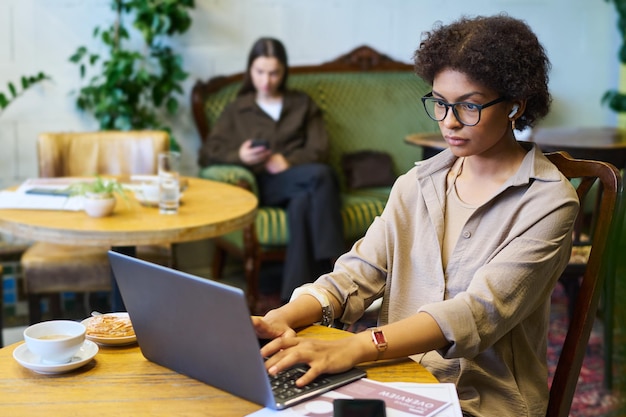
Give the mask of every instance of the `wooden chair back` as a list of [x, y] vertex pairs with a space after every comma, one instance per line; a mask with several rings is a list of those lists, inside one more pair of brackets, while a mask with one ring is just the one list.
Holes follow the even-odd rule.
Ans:
[[[589, 193], [594, 183], [598, 182], [599, 204], [589, 226], [591, 232], [591, 250], [582, 279], [573, 314], [562, 349], [551, 386], [547, 417], [567, 417], [570, 409], [591, 331], [596, 315], [604, 279], [610, 269], [606, 266], [612, 261], [610, 245], [618, 200], [621, 196], [622, 180], [619, 171], [612, 165], [604, 162], [574, 159], [564, 151], [545, 154], [568, 179], [577, 179], [577, 193], [582, 207], [587, 197], [595, 197]], [[585, 215], [582, 208], [578, 216]]]
[[43, 133], [39, 135], [37, 144], [39, 171], [39, 177], [84, 176], [92, 176], [96, 174], [111, 175], [156, 174], [158, 153], [169, 150], [169, 134], [164, 131], [149, 131], [111, 131]]
[[[115, 131], [43, 133], [38, 136], [37, 148], [39, 176], [43, 178], [64, 177], [90, 177], [94, 175], [153, 175], [157, 173], [158, 153], [169, 150], [169, 134], [164, 131], [149, 131]], [[76, 246], [42, 242], [36, 242], [20, 257], [23, 268], [24, 288], [29, 302], [29, 321], [33, 324], [42, 320], [42, 313], [40, 303], [42, 297], [50, 297], [50, 310], [53, 317], [62, 317], [59, 299], [59, 293], [66, 292], [84, 293], [102, 291], [108, 291], [111, 287], [111, 274], [107, 254], [109, 247]], [[168, 265], [174, 262], [170, 244], [166, 245], [147, 245], [136, 248], [137, 256], [151, 261]]]

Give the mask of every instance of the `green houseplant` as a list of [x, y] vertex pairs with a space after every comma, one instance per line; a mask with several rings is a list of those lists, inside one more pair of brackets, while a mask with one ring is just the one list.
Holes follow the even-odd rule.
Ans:
[[92, 217], [102, 217], [110, 215], [112, 213], [116, 203], [116, 195], [120, 196], [127, 202], [128, 198], [122, 185], [115, 179], [109, 179], [96, 175], [94, 179], [89, 181], [84, 181], [73, 184], [68, 188], [71, 196], [82, 196], [84, 199], [84, 208], [86, 213]]
[[[110, 6], [117, 16], [110, 27], [96, 26], [92, 35], [103, 44], [108, 53], [91, 52], [83, 45], [68, 59], [79, 66], [80, 78], [89, 80], [78, 92], [76, 103], [78, 108], [92, 114], [97, 119], [102, 130], [154, 129], [167, 131], [171, 134], [171, 129], [166, 122], [167, 117], [175, 115], [179, 107], [179, 95], [183, 94], [182, 82], [189, 76], [183, 69], [181, 56], [168, 45], [169, 37], [186, 32], [192, 23], [188, 10], [194, 7], [194, 0], [111, 0]], [[126, 24], [132, 17], [132, 27], [143, 40], [141, 47], [134, 49], [131, 40], [131, 28]], [[178, 143], [171, 137], [171, 145], [174, 150], [179, 150]]]
[[80, 182], [70, 185], [69, 190], [71, 195], [78, 195], [85, 196], [94, 195], [104, 197], [111, 197], [116, 195], [116, 194], [125, 199], [127, 198], [125, 191], [121, 183], [114, 179], [104, 178], [96, 174], [94, 180]]
[[42, 72], [36, 73], [38, 74], [27, 76], [22, 76], [20, 85], [16, 86], [13, 82], [8, 82], [7, 86], [8, 88], [8, 92], [7, 94], [0, 92], [0, 114], [16, 99], [23, 94], [27, 90], [34, 85], [42, 81], [51, 79], [50, 77]]

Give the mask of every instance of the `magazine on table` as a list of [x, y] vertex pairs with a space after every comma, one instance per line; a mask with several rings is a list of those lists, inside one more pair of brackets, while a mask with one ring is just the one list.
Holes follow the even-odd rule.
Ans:
[[380, 399], [385, 400], [387, 417], [462, 417], [459, 401], [454, 384], [448, 383], [412, 383], [408, 382], [390, 383], [382, 383], [365, 378], [320, 395], [307, 401], [279, 411], [265, 408], [249, 415], [248, 417], [278, 416], [283, 417], [296, 416], [319, 417], [333, 417], [333, 400], [340, 398], [357, 398]]
[[68, 189], [71, 184], [80, 180], [77, 178], [38, 178], [36, 179], [28, 179], [23, 183], [14, 191], [0, 190], [0, 209], [23, 209], [46, 210], [62, 210], [77, 211], [82, 210], [83, 206], [81, 197], [77, 196], [71, 196]]

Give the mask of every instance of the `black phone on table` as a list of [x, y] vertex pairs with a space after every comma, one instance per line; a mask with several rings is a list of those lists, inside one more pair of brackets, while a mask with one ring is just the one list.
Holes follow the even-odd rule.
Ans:
[[333, 417], [386, 417], [386, 410], [385, 401], [378, 399], [333, 399]]

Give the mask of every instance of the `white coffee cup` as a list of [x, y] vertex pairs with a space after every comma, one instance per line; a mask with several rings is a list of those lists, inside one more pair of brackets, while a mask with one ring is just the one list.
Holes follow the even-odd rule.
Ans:
[[25, 329], [23, 333], [26, 344], [30, 351], [41, 358], [42, 363], [49, 364], [60, 364], [70, 362], [72, 358], [83, 344], [85, 339], [86, 327], [79, 322], [68, 320], [51, 320], [32, 325]]

